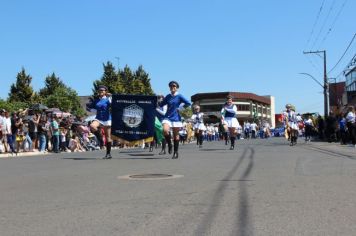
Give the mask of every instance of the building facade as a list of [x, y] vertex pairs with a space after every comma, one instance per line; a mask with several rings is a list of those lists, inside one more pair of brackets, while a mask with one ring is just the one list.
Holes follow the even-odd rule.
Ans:
[[350, 105], [356, 105], [356, 59], [354, 56], [354, 58], [348, 66], [349, 71], [345, 72], [345, 84], [347, 96], [347, 103]]
[[204, 121], [208, 123], [219, 123], [221, 116], [221, 110], [223, 106], [226, 101], [226, 97], [230, 94], [233, 98], [233, 102], [237, 107], [238, 112], [237, 117], [241, 125], [248, 120], [250, 121], [255, 120], [256, 122], [260, 122], [265, 120], [269, 122], [273, 128], [275, 125], [275, 100], [273, 96], [260, 96], [252, 93], [230, 92], [217, 92], [215, 93], [200, 93], [196, 94], [191, 97], [191, 101], [201, 107], [201, 110], [204, 114]]

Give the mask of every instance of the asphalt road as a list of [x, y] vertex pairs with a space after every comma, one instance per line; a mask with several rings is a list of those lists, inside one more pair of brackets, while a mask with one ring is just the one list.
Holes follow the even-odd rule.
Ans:
[[[150, 154], [147, 150], [137, 149], [113, 150], [113, 160], [102, 160], [103, 152], [67, 153], [52, 155], [9, 158], [0, 158], [0, 235], [35, 235], [169, 235], [294, 235], [356, 235], [356, 150], [336, 144], [314, 143], [301, 143], [291, 148], [282, 137], [265, 140], [244, 140], [238, 141], [237, 149], [231, 151], [221, 142], [204, 142], [204, 148], [200, 149], [194, 144], [180, 146], [180, 159], [174, 160], [158, 155], [159, 149]], [[151, 179], [139, 178], [129, 180], [128, 175], [144, 175], [150, 174]], [[171, 175], [175, 178], [165, 179], [156, 174]]]

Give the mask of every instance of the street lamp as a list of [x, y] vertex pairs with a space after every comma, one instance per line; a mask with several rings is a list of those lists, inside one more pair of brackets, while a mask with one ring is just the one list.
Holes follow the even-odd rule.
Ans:
[[329, 89], [328, 82], [324, 83], [324, 85], [319, 82], [316, 78], [311, 75], [307, 73], [300, 73], [298, 74], [306, 75], [313, 79], [316, 82], [323, 88], [324, 94], [324, 117], [327, 117], [329, 113]]

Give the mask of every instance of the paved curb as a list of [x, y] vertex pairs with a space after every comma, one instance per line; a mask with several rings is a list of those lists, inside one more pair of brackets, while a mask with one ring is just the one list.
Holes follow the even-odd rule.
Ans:
[[326, 151], [331, 151], [338, 152], [338, 153], [354, 157], [356, 158], [356, 148], [353, 146], [346, 145], [342, 145], [339, 143], [332, 143], [317, 141], [313, 141], [309, 143], [305, 143], [304, 145], [309, 145], [313, 147], [318, 147], [316, 148], [322, 149]]
[[0, 159], [3, 158], [12, 158], [21, 157], [36, 156], [49, 155], [50, 153], [33, 152], [22, 152], [17, 154], [4, 153], [6, 154], [1, 153], [0, 155]]

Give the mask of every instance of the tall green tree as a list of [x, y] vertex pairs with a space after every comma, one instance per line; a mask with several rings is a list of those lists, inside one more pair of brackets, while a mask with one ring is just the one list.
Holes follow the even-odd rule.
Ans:
[[135, 80], [139, 80], [142, 85], [143, 85], [143, 89], [140, 92], [140, 94], [149, 95], [153, 95], [154, 93], [151, 87], [150, 78], [149, 79], [149, 74], [144, 70], [142, 65], [140, 65], [136, 71], [135, 74]]
[[115, 94], [125, 94], [148, 95], [153, 95], [154, 93], [151, 86], [150, 81], [149, 74], [144, 70], [142, 65], [139, 66], [137, 70], [133, 73], [130, 67], [127, 65], [121, 70], [115, 71], [115, 68], [111, 62], [107, 62], [106, 64], [103, 64], [104, 73], [100, 80], [94, 80], [91, 100], [98, 98], [98, 95], [96, 94], [97, 90], [100, 85], [105, 85], [108, 89], [110, 93]]
[[8, 101], [11, 102], [23, 102], [29, 104], [31, 104], [34, 93], [32, 86], [31, 87], [32, 78], [31, 76], [26, 74], [26, 72], [24, 68], [22, 68], [21, 72], [18, 73], [16, 79], [16, 83], [12, 84], [10, 90]]
[[100, 85], [105, 85], [110, 93], [124, 93], [124, 89], [123, 82], [118, 71], [117, 73], [112, 63], [108, 61], [106, 64], [103, 64], [104, 73], [100, 80], [95, 80], [93, 84], [93, 88], [92, 91], [93, 93], [92, 98], [96, 99], [98, 95], [96, 93]]
[[135, 78], [134, 75], [128, 65], [126, 65], [122, 71], [119, 71], [119, 74], [123, 81], [124, 93], [126, 94], [130, 94], [132, 93], [134, 88], [134, 84], [133, 83]]
[[41, 89], [40, 88], [39, 95], [43, 98], [45, 98], [53, 93], [56, 89], [61, 87], [62, 88], [66, 87], [66, 85], [60, 80], [61, 79], [54, 74], [56, 73], [52, 73], [52, 74], [47, 76], [45, 79], [45, 87]]
[[141, 80], [137, 79], [136, 78], [133, 82], [132, 90], [131, 90], [129, 94], [139, 95], [143, 95], [144, 94], [143, 92], [145, 89], [145, 87]]
[[1, 99], [0, 100], [0, 109], [5, 109], [6, 111], [13, 112], [17, 111], [20, 109], [26, 110], [24, 109], [28, 108], [28, 104], [23, 102], [11, 102]]
[[85, 114], [85, 112], [81, 107], [80, 100], [78, 95], [76, 91], [72, 89], [65, 86], [63, 87], [58, 87], [54, 90], [52, 94], [48, 96], [44, 99], [44, 103], [49, 107], [53, 107], [58, 108], [63, 111], [72, 113], [72, 114], [81, 116]]

